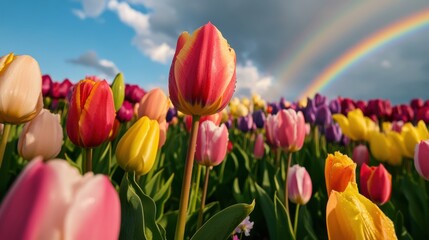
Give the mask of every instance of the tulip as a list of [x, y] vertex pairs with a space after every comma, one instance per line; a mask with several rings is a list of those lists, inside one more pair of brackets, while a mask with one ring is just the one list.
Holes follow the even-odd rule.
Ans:
[[414, 164], [416, 169], [420, 176], [429, 181], [429, 139], [427, 140], [423, 140], [418, 143], [415, 148], [414, 155]]
[[263, 111], [264, 110], [258, 110], [252, 113], [252, 117], [256, 127], [259, 129], [260, 129], [264, 128], [265, 120], [266, 119], [265, 114]]
[[335, 240], [350, 239], [354, 240], [363, 239], [397, 239], [393, 222], [373, 203], [358, 192], [355, 184], [350, 183], [344, 191], [340, 192], [336, 191], [332, 191], [328, 200], [326, 210], [326, 220], [328, 236], [329, 240]]
[[292, 109], [286, 110], [281, 110], [278, 114], [277, 122], [278, 120], [277, 128], [276, 133], [277, 131], [277, 136], [281, 148], [288, 152], [294, 152], [299, 150], [302, 148], [304, 141], [306, 132], [305, 127], [305, 123], [303, 114]]
[[330, 124], [332, 120], [332, 116], [329, 108], [325, 105], [321, 106], [317, 109], [316, 114], [315, 123], [321, 126], [325, 126]]
[[312, 193], [312, 182], [310, 177], [308, 173], [305, 168], [298, 165], [294, 165], [289, 168], [287, 176], [287, 181], [289, 192], [289, 200], [296, 204], [304, 205], [310, 200]]
[[238, 118], [238, 122], [237, 125], [238, 129], [245, 133], [249, 132], [253, 130], [253, 124], [254, 126], [252, 115], [249, 114], [249, 115], [241, 117]]
[[50, 75], [46, 75], [48, 74], [42, 76], [42, 93], [43, 97], [45, 97], [49, 96], [49, 93], [52, 87], [53, 82], [50, 76]]
[[42, 110], [37, 117], [25, 124], [19, 138], [18, 145], [18, 151], [21, 156], [26, 160], [30, 160], [38, 156], [42, 156], [45, 160], [53, 158], [57, 156], [61, 149], [62, 144], [63, 140], [63, 131], [62, 127], [60, 123], [60, 116], [57, 114], [50, 113], [49, 110], [43, 109]]
[[254, 149], [253, 154], [254, 152], [254, 157], [257, 159], [259, 159], [263, 157], [265, 152], [264, 143], [264, 138], [262, 133], [259, 133], [256, 138], [254, 145]]
[[[200, 124], [205, 121], [208, 120], [212, 121], [216, 126], [219, 126], [221, 122], [222, 114], [221, 112], [201, 117], [200, 118], [199, 122]], [[188, 132], [192, 131], [191, 130], [193, 117], [189, 115], [186, 115], [184, 118], [185, 125]]]
[[417, 144], [422, 140], [424, 140], [429, 139], [429, 133], [427, 128], [424, 122], [423, 121], [419, 121], [416, 127], [414, 126], [410, 123], [409, 122], [405, 124], [402, 128], [401, 135], [403, 136], [405, 149], [404, 154], [406, 157], [413, 158], [414, 156], [414, 152], [416, 144]]
[[220, 111], [225, 108], [234, 93], [236, 80], [236, 56], [234, 51], [223, 37], [220, 31], [210, 23], [207, 24], [198, 29], [190, 36], [186, 31], [180, 35], [178, 40], [175, 54], [172, 61], [169, 77], [169, 91], [171, 100], [174, 106], [180, 111], [189, 115], [210, 115]]
[[341, 105], [338, 99], [334, 99], [329, 102], [329, 108], [332, 114], [339, 113], [341, 112]]
[[334, 155], [330, 154], [327, 156], [325, 164], [325, 178], [328, 196], [331, 194], [332, 190], [339, 192], [343, 192], [351, 181], [351, 183], [356, 183], [356, 175], [355, 177], [356, 164], [346, 155], [344, 155], [336, 151]]
[[339, 98], [338, 100], [340, 101], [341, 109], [341, 113], [344, 115], [348, 115], [348, 113], [356, 108], [355, 103], [352, 99], [348, 98]]
[[125, 99], [120, 109], [118, 110], [117, 115], [117, 119], [121, 122], [126, 122], [131, 121], [134, 116], [134, 110], [132, 105], [133, 104], [126, 100]]
[[353, 150], [353, 155], [352, 160], [359, 166], [361, 166], [363, 164], [368, 164], [369, 162], [369, 158], [370, 158], [367, 146], [363, 144], [358, 144], [360, 145], [355, 146]]
[[392, 110], [392, 119], [395, 121], [399, 121], [408, 122], [414, 119], [414, 111], [409, 105], [401, 104], [403, 105], [398, 105], [393, 107]]
[[356, 109], [349, 112], [346, 117], [342, 114], [334, 114], [333, 119], [339, 124], [344, 135], [345, 135], [353, 140], [367, 140], [368, 136], [368, 131], [377, 129], [376, 124], [367, 117], [364, 117], [363, 113], [360, 109]]
[[390, 173], [384, 168], [383, 163], [376, 167], [374, 166], [369, 167], [368, 165], [364, 163], [361, 168], [360, 173], [360, 189], [363, 195], [368, 198], [375, 203], [379, 205], [383, 205], [385, 203], [390, 199], [392, 187], [392, 182]]
[[164, 93], [160, 88], [155, 88], [146, 93], [140, 102], [138, 113], [138, 117], [146, 116], [153, 120], [155, 120], [159, 123], [166, 121], [166, 117], [170, 104], [168, 97]]
[[26, 55], [20, 55], [16, 56], [12, 53], [0, 58], [0, 122], [5, 123], [20, 124], [31, 120], [36, 117], [43, 107], [42, 88], [42, 77], [38, 62], [30, 56]]
[[208, 120], [200, 124], [197, 138], [197, 142], [195, 156], [196, 162], [207, 167], [219, 165], [225, 157], [227, 151], [228, 139], [228, 130], [224, 124], [218, 127], [212, 121]]
[[320, 106], [326, 105], [326, 100], [327, 102], [326, 96], [321, 95], [320, 93], [316, 93], [313, 99], [314, 103], [315, 103], [315, 107], [322, 107]]
[[429, 124], [429, 106], [425, 106], [421, 108], [417, 111], [416, 118], [417, 121], [423, 121], [427, 124]]
[[176, 118], [177, 116], [177, 110], [173, 107], [171, 107], [167, 112], [166, 116], [166, 120], [167, 122], [171, 122], [175, 116]]
[[278, 148], [280, 145], [279, 141], [277, 137], [277, 123], [278, 125], [277, 119], [277, 115], [273, 115], [269, 114], [266, 120], [265, 129], [266, 139], [268, 144], [274, 149]]
[[336, 143], [340, 142], [343, 135], [341, 129], [337, 123], [332, 123], [326, 127], [325, 131], [325, 135], [327, 142], [332, 142], [330, 143], [338, 142]]
[[115, 77], [112, 83], [111, 89], [112, 89], [113, 96], [114, 100], [115, 111], [118, 111], [122, 105], [124, 101], [125, 95], [125, 87], [123, 75], [122, 73], [118, 73]]
[[152, 120], [145, 116], [144, 116], [133, 124], [122, 137], [118, 143], [116, 150], [116, 156], [118, 164], [121, 167], [126, 171], [131, 172], [135, 172], [138, 176], [147, 174], [150, 171], [154, 164], [157, 153], [160, 135], [160, 130], [158, 122], [156, 120]]
[[140, 102], [144, 95], [145, 95], [145, 91], [138, 86], [139, 85], [134, 85], [126, 84], [125, 87], [125, 99], [134, 104]]
[[402, 136], [395, 132], [391, 131], [387, 133], [373, 132], [372, 131], [369, 143], [370, 149], [373, 156], [380, 161], [387, 162], [391, 165], [398, 166], [402, 163], [402, 158], [403, 140]]
[[119, 238], [120, 222], [120, 203], [118, 195], [107, 176], [89, 173], [81, 176], [77, 169], [71, 166], [64, 160], [56, 159], [44, 163], [41, 158], [36, 158], [28, 164], [15, 181], [2, 203], [0, 207], [0, 234], [3, 239], [113, 239]]
[[368, 116], [374, 115], [378, 117], [379, 118], [387, 118], [391, 116], [392, 110], [391, 104], [389, 100], [375, 99], [373, 99], [368, 101], [368, 104], [365, 110], [365, 115]]
[[69, 93], [73, 85], [68, 79], [64, 79], [63, 82], [60, 83], [56, 82], [53, 83], [51, 88], [50, 91], [50, 95], [52, 98], [59, 99], [65, 99]]
[[109, 86], [105, 80], [101, 81], [95, 81], [86, 79], [80, 81], [76, 86], [73, 92], [66, 123], [67, 133], [70, 139], [75, 145], [86, 148], [92, 148], [97, 146], [107, 140], [114, 124], [115, 115], [115, 111], [112, 92]]

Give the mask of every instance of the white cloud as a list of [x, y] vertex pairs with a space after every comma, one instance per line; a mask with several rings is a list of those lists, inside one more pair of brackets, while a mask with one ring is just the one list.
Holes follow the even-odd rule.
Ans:
[[147, 56], [153, 61], [163, 63], [168, 63], [172, 58], [174, 54], [174, 49], [166, 43], [161, 40], [158, 35], [153, 33], [151, 30], [149, 22], [150, 14], [145, 14], [134, 9], [126, 2], [119, 2], [116, 0], [110, 0], [108, 4], [108, 8], [112, 11], [116, 13], [121, 21], [126, 25], [132, 28], [136, 32], [136, 36], [134, 37], [133, 42], [141, 52]]
[[72, 12], [81, 19], [84, 19], [88, 17], [91, 18], [95, 18], [99, 16], [104, 12], [106, 5], [106, 0], [81, 0], [83, 9], [81, 10], [77, 9], [73, 9]]
[[237, 65], [236, 73], [237, 75], [237, 89], [236, 91], [239, 96], [241, 94], [248, 95], [252, 93], [256, 93], [264, 97], [267, 93], [268, 88], [272, 85], [273, 77], [271, 76], [262, 76], [259, 72], [257, 68], [251, 61], [247, 61], [245, 65]]
[[109, 60], [103, 59], [99, 59], [97, 55], [94, 51], [87, 51], [89, 52], [83, 54], [76, 59], [72, 59], [68, 61], [70, 62], [79, 65], [85, 66], [99, 71], [99, 76], [103, 76], [104, 79], [111, 78], [115, 77], [118, 72], [119, 74], [119, 70], [115, 64], [115, 63]]

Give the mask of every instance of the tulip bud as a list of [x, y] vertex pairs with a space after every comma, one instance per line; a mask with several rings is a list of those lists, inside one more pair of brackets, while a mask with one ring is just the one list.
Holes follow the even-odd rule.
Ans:
[[300, 166], [296, 164], [289, 168], [287, 177], [287, 181], [289, 192], [289, 200], [294, 203], [304, 205], [310, 200], [312, 193], [312, 182], [310, 177], [308, 173], [305, 168]]
[[253, 130], [253, 120], [252, 115], [249, 114], [249, 115], [241, 117], [238, 118], [238, 129], [239, 129], [244, 133], [245, 133], [249, 132]]
[[42, 93], [43, 97], [45, 97], [49, 96], [49, 93], [52, 87], [53, 82], [50, 76], [51, 75], [43, 75], [42, 78]]
[[360, 173], [360, 187], [361, 193], [375, 203], [379, 205], [383, 205], [385, 203], [390, 199], [392, 186], [391, 180], [391, 176], [388, 171], [384, 167], [382, 163], [377, 167], [370, 167], [364, 163], [361, 168]]
[[123, 75], [122, 73], [118, 73], [115, 77], [114, 79], [111, 87], [113, 95], [115, 110], [116, 111], [118, 111], [122, 105], [125, 97], [125, 86], [124, 82]]
[[422, 140], [421, 142], [416, 145], [414, 153], [414, 164], [416, 169], [420, 176], [429, 181], [429, 140]]
[[197, 163], [207, 166], [217, 166], [222, 162], [225, 157], [227, 151], [228, 141], [228, 130], [223, 123], [219, 128], [212, 121], [208, 120], [200, 124], [198, 132], [196, 149], [195, 156]]
[[30, 56], [26, 55], [20, 55], [16, 56], [12, 53], [0, 58], [0, 122], [5, 123], [20, 124], [31, 120], [36, 117], [43, 107], [42, 86], [42, 77], [38, 62]]
[[159, 123], [155, 120], [150, 120], [148, 117], [144, 116], [132, 125], [122, 137], [118, 143], [116, 150], [116, 156], [118, 165], [122, 167], [125, 171], [134, 172], [138, 175], [144, 175], [148, 173], [153, 166], [157, 154], [160, 134]]
[[346, 155], [344, 155], [339, 152], [335, 152], [335, 155], [329, 154], [327, 158], [325, 164], [325, 178], [328, 196], [330, 195], [332, 190], [338, 191], [339, 192], [343, 192], [351, 181], [351, 183], [356, 183], [356, 175], [355, 177], [356, 164]]
[[63, 131], [62, 127], [60, 123], [60, 116], [57, 114], [50, 113], [49, 110], [43, 109], [42, 110], [37, 117], [25, 124], [18, 141], [18, 151], [21, 156], [26, 160], [30, 160], [37, 156], [42, 156], [45, 160], [53, 158], [57, 156], [61, 149], [63, 141]]
[[263, 133], [259, 133], [256, 138], [254, 146], [254, 157], [257, 159], [259, 159], [263, 157], [265, 152], [264, 143], [264, 138], [262, 134]]
[[236, 56], [234, 51], [223, 37], [220, 31], [210, 23], [207, 24], [198, 29], [190, 36], [186, 31], [180, 35], [178, 40], [175, 54], [172, 61], [169, 77], [169, 91], [171, 100], [174, 106], [180, 111], [188, 115], [210, 115], [218, 112], [225, 108], [234, 93], [236, 80]]
[[301, 149], [304, 143], [306, 132], [304, 117], [302, 112], [297, 112], [291, 108], [286, 110], [281, 110], [278, 114], [278, 119], [277, 117], [278, 124], [277, 133], [277, 137], [279, 141], [280, 147], [289, 152], [293, 152], [297, 151]]
[[134, 115], [134, 111], [133, 106], [131, 103], [126, 100], [125, 100], [120, 108], [117, 113], [117, 117], [120, 122], [126, 122], [131, 121]]
[[146, 116], [153, 120], [155, 120], [159, 123], [166, 121], [166, 115], [169, 108], [170, 103], [168, 98], [160, 88], [155, 88], [146, 93], [140, 102], [138, 110], [138, 117]]
[[366, 164], [370, 163], [369, 162], [369, 154], [367, 146], [362, 144], [358, 144], [353, 150], [353, 155], [352, 160], [359, 166], [360, 166], [365, 163]]
[[145, 91], [138, 86], [139, 85], [134, 85], [126, 84], [125, 87], [125, 99], [130, 102], [134, 104], [140, 102], [144, 95], [145, 95]]
[[106, 81], [97, 81], [86, 79], [79, 82], [74, 89], [69, 108], [66, 125], [68, 135], [71, 141], [76, 145], [81, 147], [90, 148], [95, 147], [107, 140], [114, 124], [115, 112], [112, 93], [110, 88]]
[[113, 240], [119, 238], [121, 209], [118, 194], [106, 175], [88, 173], [82, 176], [75, 167], [70, 166], [66, 160], [58, 159], [51, 160], [44, 163], [41, 158], [36, 158], [29, 163], [20, 174], [3, 200], [0, 209], [0, 235], [2, 239], [98, 239]]
[[265, 120], [265, 114], [262, 110], [258, 110], [254, 112], [253, 111], [252, 116], [253, 120], [257, 128], [261, 129], [264, 128]]

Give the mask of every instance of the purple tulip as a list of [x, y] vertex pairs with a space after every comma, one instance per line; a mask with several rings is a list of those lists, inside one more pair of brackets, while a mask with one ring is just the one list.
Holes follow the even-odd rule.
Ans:
[[44, 163], [41, 158], [35, 158], [27, 165], [16, 180], [3, 201], [0, 207], [0, 235], [2, 239], [115, 239], [119, 238], [120, 222], [120, 203], [117, 191], [112, 185], [107, 176], [99, 174], [95, 175], [91, 172], [81, 176], [77, 169], [71, 166], [65, 160], [57, 159]]
[[177, 110], [173, 107], [171, 108], [169, 108], [167, 112], [166, 119], [167, 122], [171, 122], [173, 118], [177, 116]]
[[315, 123], [320, 126], [325, 126], [331, 124], [332, 120], [332, 115], [329, 108], [325, 105], [322, 105], [317, 109]]
[[316, 96], [315, 94], [313, 101], [314, 99], [314, 105], [315, 107], [319, 107], [325, 105], [326, 105], [326, 96], [321, 95], [320, 93], [316, 93]]
[[252, 113], [253, 120], [257, 128], [261, 129], [264, 128], [265, 120], [266, 119], [265, 114], [262, 110], [258, 110]]
[[249, 132], [253, 130], [253, 120], [252, 115], [246, 115], [248, 116], [240, 117], [238, 119], [238, 129], [245, 133]]
[[329, 102], [329, 108], [332, 114], [339, 113], [341, 112], [341, 105], [339, 100], [338, 99], [334, 99]]
[[329, 125], [328, 125], [325, 130], [325, 135], [327, 142], [336, 143], [340, 142], [341, 140], [342, 134], [343, 136], [341, 129], [337, 123], [333, 123]]

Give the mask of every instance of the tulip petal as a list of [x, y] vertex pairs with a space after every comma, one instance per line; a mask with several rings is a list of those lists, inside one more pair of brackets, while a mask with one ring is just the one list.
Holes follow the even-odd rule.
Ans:
[[107, 177], [103, 175], [97, 175], [90, 178], [86, 178], [86, 182], [81, 184], [80, 188], [77, 190], [75, 198], [69, 209], [68, 213], [65, 218], [64, 229], [64, 240], [81, 239], [102, 239], [111, 240], [117, 239], [119, 235], [120, 219], [120, 204], [118, 195]]

